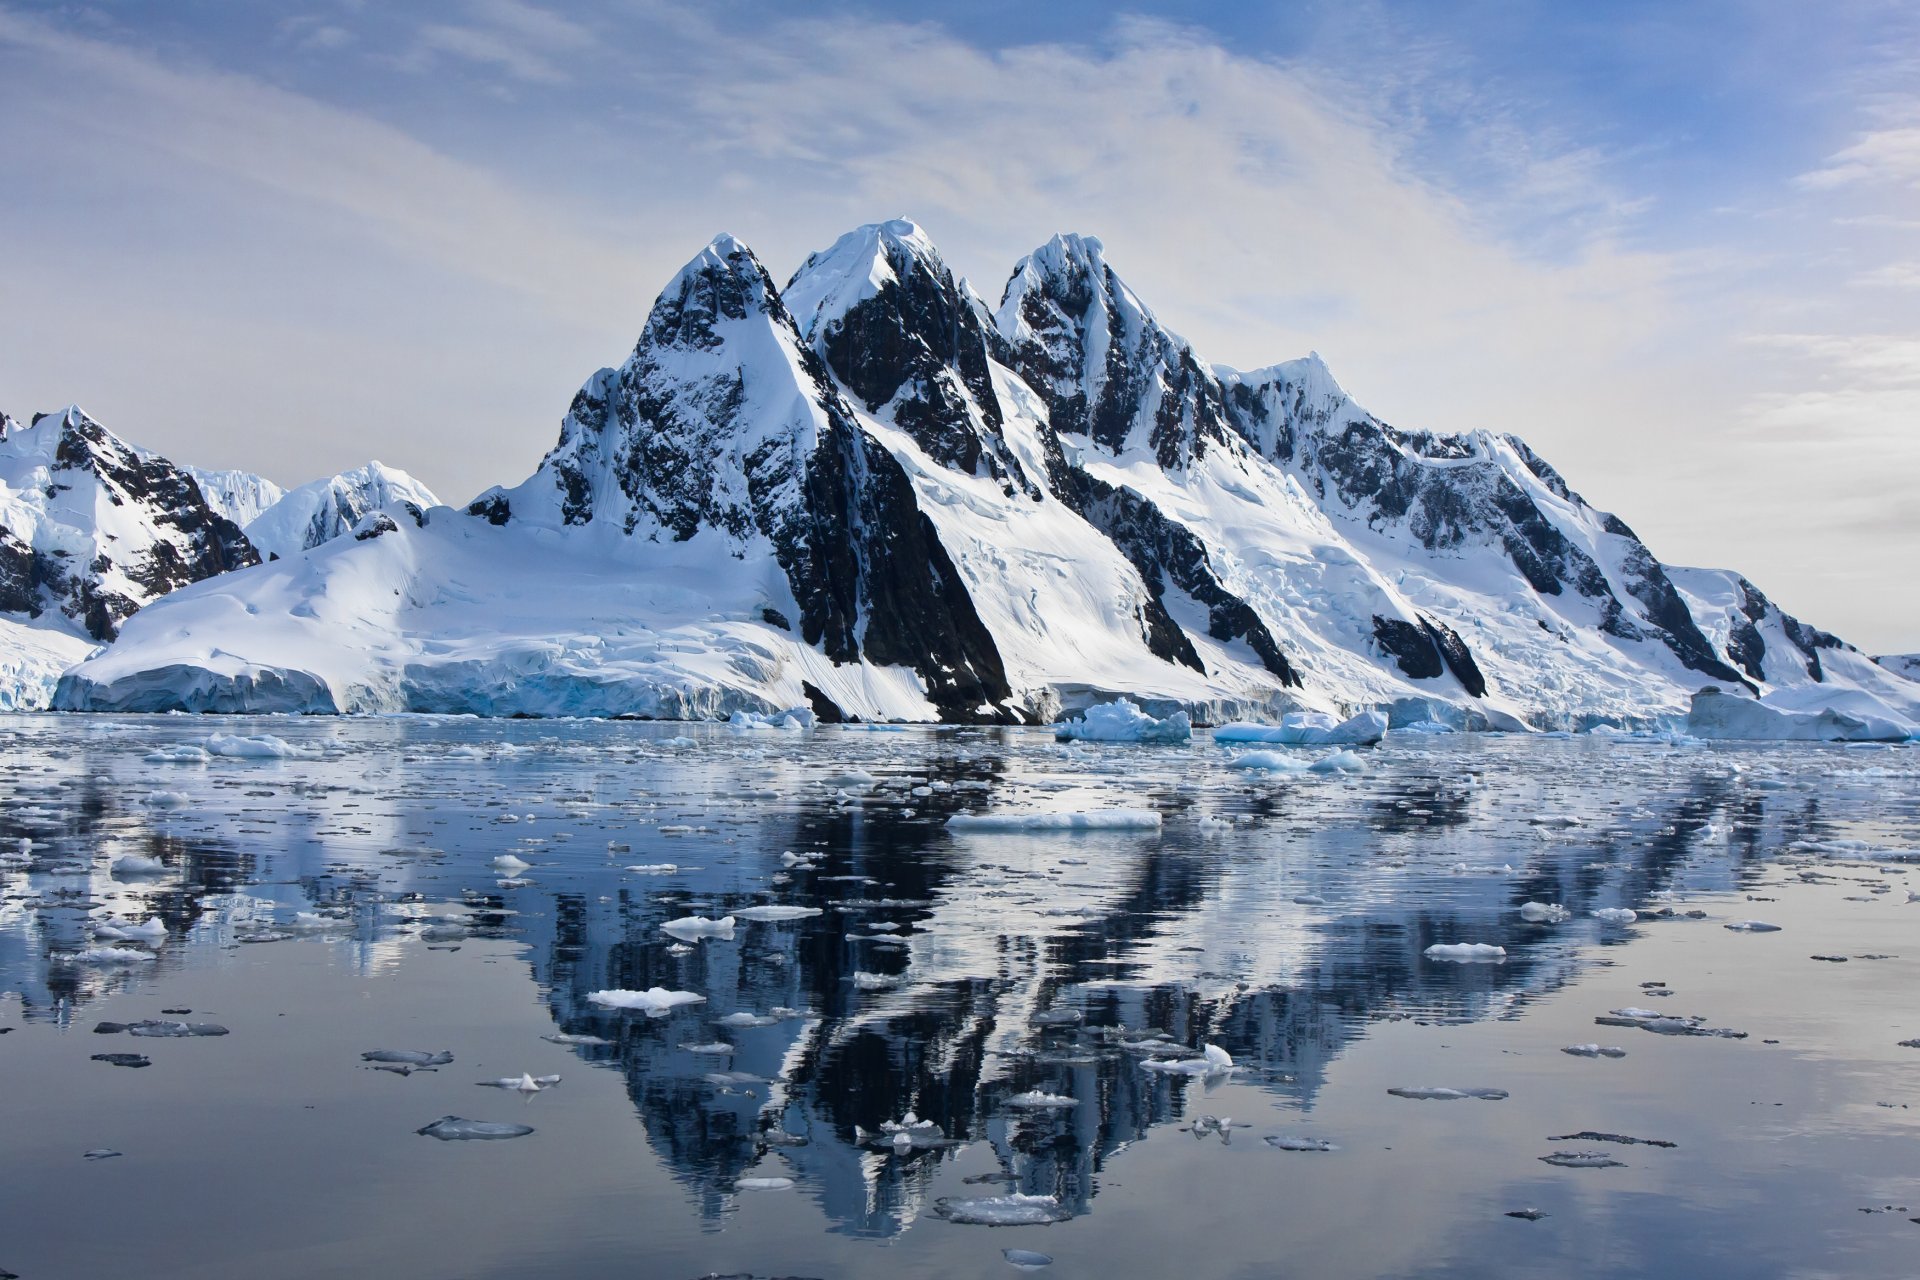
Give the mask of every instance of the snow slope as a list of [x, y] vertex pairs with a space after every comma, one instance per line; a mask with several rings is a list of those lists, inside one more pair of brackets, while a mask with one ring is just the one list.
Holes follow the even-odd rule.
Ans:
[[559, 442], [525, 483], [488, 491], [462, 513], [411, 500], [334, 524], [335, 539], [304, 555], [183, 590], [134, 619], [119, 644], [63, 682], [59, 703], [75, 708], [396, 709], [708, 716], [809, 704], [824, 718], [1047, 719], [1126, 694], [1159, 716], [1185, 707], [1206, 718], [1382, 708], [1394, 722], [1537, 728], [1680, 721], [1702, 685], [1794, 712], [1830, 707], [1911, 726], [1920, 722], [1920, 686], [1781, 612], [1738, 575], [1666, 568], [1620, 519], [1592, 508], [1519, 439], [1482, 432], [1451, 436], [1392, 428], [1355, 404], [1316, 355], [1247, 372], [1206, 363], [1123, 283], [1095, 239], [1060, 235], [1018, 264], [996, 310], [955, 279], [922, 229], [902, 220], [858, 228], [805, 262], [782, 292], [740, 242], [720, 236], [663, 290], [629, 359], [588, 379], [563, 420]]
[[208, 470], [184, 464], [180, 469], [195, 480], [208, 504], [218, 513], [243, 529], [286, 495], [284, 490], [269, 479], [241, 470]]
[[250, 542], [266, 557], [288, 557], [351, 532], [368, 513], [401, 503], [423, 511], [442, 504], [425, 486], [405, 472], [376, 462], [301, 486], [282, 495], [243, 526]]

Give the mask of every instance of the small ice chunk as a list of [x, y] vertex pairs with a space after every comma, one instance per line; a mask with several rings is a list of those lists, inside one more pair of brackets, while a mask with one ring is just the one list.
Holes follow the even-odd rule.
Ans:
[[1456, 944], [1437, 944], [1427, 947], [1423, 954], [1430, 960], [1466, 963], [1487, 962], [1503, 962], [1506, 957], [1505, 948], [1497, 945], [1480, 943], [1460, 943]]
[[551, 1043], [568, 1046], [577, 1046], [596, 1047], [613, 1045], [613, 1041], [591, 1034], [555, 1033], [541, 1036], [541, 1039]]
[[143, 1068], [151, 1065], [151, 1061], [143, 1054], [124, 1052], [104, 1053], [90, 1055], [90, 1060], [105, 1062], [111, 1065], [133, 1068]]
[[1558, 1151], [1549, 1155], [1538, 1157], [1541, 1161], [1557, 1167], [1570, 1168], [1594, 1168], [1625, 1167], [1625, 1163], [1616, 1159], [1604, 1152], [1592, 1151]]
[[1781, 931], [1781, 926], [1758, 920], [1745, 920], [1727, 923], [1723, 927], [1729, 930], [1754, 933], [1761, 933]]
[[904, 979], [904, 975], [890, 974], [882, 974], [864, 971], [855, 971], [852, 980], [856, 989], [866, 991], [887, 990], [899, 986]]
[[365, 1062], [404, 1064], [421, 1067], [430, 1067], [450, 1064], [454, 1059], [451, 1051], [429, 1052], [425, 1051], [380, 1049], [361, 1053], [361, 1058]]
[[1519, 908], [1519, 915], [1523, 920], [1533, 923], [1560, 923], [1570, 918], [1571, 912], [1562, 905], [1529, 901]]
[[736, 1179], [733, 1185], [737, 1191], [774, 1191], [790, 1189], [795, 1185], [794, 1180], [786, 1177], [770, 1176], [768, 1177], [744, 1177]]
[[780, 904], [769, 904], [738, 909], [732, 914], [739, 919], [768, 922], [794, 920], [819, 916], [825, 914], [821, 908]]
[[703, 938], [731, 939], [736, 919], [733, 915], [712, 919], [691, 915], [662, 924], [662, 930], [675, 937], [684, 940], [695, 940]]
[[1283, 752], [1267, 750], [1255, 750], [1239, 754], [1228, 760], [1227, 767], [1231, 769], [1277, 773], [1294, 773], [1307, 771], [1309, 761]]
[[972, 832], [1068, 832], [1156, 830], [1162, 826], [1161, 815], [1156, 811], [1127, 807], [1087, 812], [956, 814], [947, 819], [946, 825], [950, 830]]
[[478, 1121], [447, 1115], [415, 1131], [419, 1135], [430, 1136], [443, 1141], [470, 1140], [495, 1140], [515, 1138], [532, 1134], [535, 1130], [530, 1126], [519, 1124]]
[[539, 1092], [557, 1085], [562, 1078], [558, 1075], [535, 1077], [526, 1072], [517, 1077], [505, 1077], [476, 1083], [481, 1086], [512, 1090], [527, 1093]]
[[662, 1016], [674, 1008], [707, 1001], [705, 996], [690, 992], [669, 990], [656, 986], [643, 991], [611, 989], [592, 992], [587, 997], [589, 1002], [606, 1007], [641, 1011], [655, 1017]]
[[144, 855], [132, 854], [117, 858], [111, 865], [111, 873], [118, 877], [126, 878], [162, 875], [169, 873], [169, 867], [159, 859]]
[[1267, 1144], [1280, 1150], [1292, 1152], [1312, 1152], [1323, 1153], [1338, 1150], [1330, 1141], [1294, 1135], [1269, 1135], [1263, 1139]]
[[1491, 1100], [1504, 1100], [1510, 1096], [1506, 1090], [1490, 1088], [1473, 1088], [1461, 1089], [1446, 1087], [1425, 1086], [1421, 1087], [1397, 1087], [1386, 1090], [1390, 1095], [1413, 1100], [1461, 1100], [1468, 1099]]
[[1027, 1110], [1044, 1110], [1073, 1108], [1078, 1105], [1078, 1101], [1071, 1096], [1053, 1094], [1038, 1090], [1033, 1090], [1014, 1095], [1007, 1100], [1009, 1106]]
[[314, 754], [273, 735], [263, 734], [250, 736], [238, 735], [226, 735], [215, 733], [205, 740], [205, 748], [211, 755], [232, 758], [259, 759], [276, 759], [295, 758]]
[[1031, 1250], [1008, 1248], [1002, 1250], [1005, 1261], [1016, 1269], [1029, 1271], [1041, 1269], [1051, 1265], [1054, 1259], [1049, 1255]]
[[1621, 925], [1634, 923], [1639, 917], [1634, 910], [1623, 908], [1601, 908], [1591, 912], [1592, 917], [1604, 923]]
[[532, 864], [512, 854], [504, 854], [494, 858], [491, 863], [495, 870], [505, 875], [513, 876], [530, 868]]
[[1208, 1044], [1202, 1056], [1185, 1059], [1147, 1059], [1140, 1064], [1143, 1068], [1171, 1074], [1208, 1076], [1224, 1074], [1234, 1069], [1233, 1059], [1225, 1050], [1216, 1045]]
[[127, 1025], [127, 1032], [134, 1037], [157, 1038], [217, 1037], [228, 1035], [230, 1030], [221, 1024], [170, 1020], [141, 1020]]
[[758, 1015], [743, 1010], [725, 1016], [716, 1020], [716, 1025], [731, 1029], [751, 1029], [774, 1025], [780, 1020], [774, 1017]]
[[627, 872], [638, 874], [659, 875], [673, 874], [678, 871], [677, 863], [663, 863], [630, 865], [624, 868]]
[[1568, 1055], [1592, 1058], [1603, 1057], [1617, 1059], [1627, 1057], [1627, 1051], [1620, 1047], [1602, 1046], [1596, 1043], [1565, 1046], [1561, 1051]]
[[76, 954], [75, 958], [79, 963], [105, 965], [127, 965], [153, 962], [156, 958], [153, 953], [139, 949], [109, 946], [88, 948]]
[[1309, 771], [1322, 774], [1339, 773], [1356, 773], [1364, 771], [1366, 765], [1359, 755], [1349, 750], [1343, 750], [1315, 761], [1309, 767]]
[[1013, 1193], [1003, 1196], [969, 1199], [939, 1198], [932, 1207], [935, 1215], [955, 1224], [993, 1226], [1044, 1225], [1067, 1221], [1072, 1215], [1054, 1196]]

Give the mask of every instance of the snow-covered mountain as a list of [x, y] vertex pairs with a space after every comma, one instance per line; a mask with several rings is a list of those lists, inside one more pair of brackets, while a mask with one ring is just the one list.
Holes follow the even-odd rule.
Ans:
[[216, 511], [243, 529], [284, 497], [286, 490], [264, 477], [241, 470], [208, 470], [184, 464], [181, 469], [195, 480], [208, 504]]
[[0, 710], [44, 706], [59, 672], [114, 636], [131, 613], [177, 587], [259, 559], [241, 531], [209, 504], [193, 477], [164, 458], [126, 444], [74, 406], [60, 413], [36, 416], [29, 425], [0, 414]]
[[1738, 575], [1666, 568], [1623, 522], [1590, 506], [1518, 438], [1399, 431], [1354, 404], [1316, 355], [1250, 372], [1208, 364], [1125, 286], [1095, 239], [1060, 235], [1018, 263], [996, 308], [958, 282], [921, 229], [902, 220], [857, 229], [805, 262], [783, 291], [739, 241], [719, 237], [667, 286], [627, 362], [589, 378], [563, 422], [559, 442], [528, 481], [482, 494], [464, 514], [418, 502], [354, 521], [354, 537], [180, 592], [130, 623], [120, 643], [64, 682], [61, 705], [92, 708], [399, 709], [704, 715], [809, 702], [825, 716], [1034, 720], [1119, 692], [1207, 714], [1385, 705], [1403, 718], [1535, 727], [1675, 718], [1707, 683], [1795, 708], [1846, 702], [1910, 724], [1920, 719], [1920, 686], [1781, 612]]
[[[287, 557], [352, 532], [371, 512], [397, 504], [423, 511], [442, 504], [426, 486], [407, 473], [374, 460], [364, 466], [284, 492], [274, 489], [276, 497], [242, 524], [247, 536], [263, 557]], [[223, 476], [245, 473], [218, 473]]]
[[1883, 655], [1874, 659], [1875, 662], [1889, 670], [1910, 679], [1920, 680], [1920, 653], [1897, 655]]

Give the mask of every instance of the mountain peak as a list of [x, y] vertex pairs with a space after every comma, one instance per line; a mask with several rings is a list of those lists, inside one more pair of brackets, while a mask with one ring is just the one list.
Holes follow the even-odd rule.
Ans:
[[910, 220], [898, 219], [862, 225], [840, 236], [828, 249], [810, 254], [790, 280], [782, 296], [804, 337], [815, 341], [822, 326], [839, 320], [862, 302], [922, 267], [933, 277], [951, 277], [924, 229]]

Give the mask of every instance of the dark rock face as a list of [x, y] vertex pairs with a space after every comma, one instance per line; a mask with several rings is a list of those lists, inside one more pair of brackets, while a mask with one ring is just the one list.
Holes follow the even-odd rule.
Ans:
[[[60, 432], [50, 457], [51, 492], [71, 488], [82, 474], [96, 478], [103, 496], [115, 507], [134, 507], [157, 536], [144, 547], [103, 547], [88, 565], [72, 565], [61, 554], [29, 549], [15, 539], [0, 545], [0, 608], [37, 615], [52, 606], [81, 622], [90, 636], [101, 641], [112, 639], [125, 619], [146, 603], [191, 582], [259, 562], [258, 554], [237, 526], [211, 508], [194, 479], [163, 458], [137, 452], [78, 409], [69, 409], [54, 422], [49, 415], [36, 415], [34, 430]], [[103, 578], [115, 568], [134, 584], [134, 591], [106, 587]]]
[[[1105, 263], [1099, 242], [1077, 236], [1058, 236], [1017, 266], [1003, 300], [1002, 327], [1013, 369], [1045, 400], [1054, 432], [1086, 435], [1107, 452], [1118, 453], [1143, 436], [1162, 468], [1180, 469], [1228, 435], [1221, 384], [1185, 343], [1160, 326]], [[1009, 335], [1009, 311], [1018, 316], [1018, 328]]]
[[1412, 679], [1434, 679], [1450, 671], [1472, 697], [1485, 697], [1486, 682], [1467, 646], [1455, 630], [1445, 624], [1422, 615], [1416, 623], [1376, 615], [1373, 620], [1374, 637], [1383, 650], [1394, 657], [1401, 670]]
[[943, 261], [907, 224], [888, 224], [847, 238], [826, 253], [810, 257], [793, 278], [799, 284], [812, 273], [833, 270], [845, 259], [880, 257], [886, 278], [877, 291], [838, 314], [796, 317], [807, 337], [842, 386], [871, 413], [885, 417], [910, 434], [927, 455], [951, 469], [1001, 480], [1009, 491], [1039, 492], [1002, 439], [1003, 417], [990, 372], [988, 328]]

